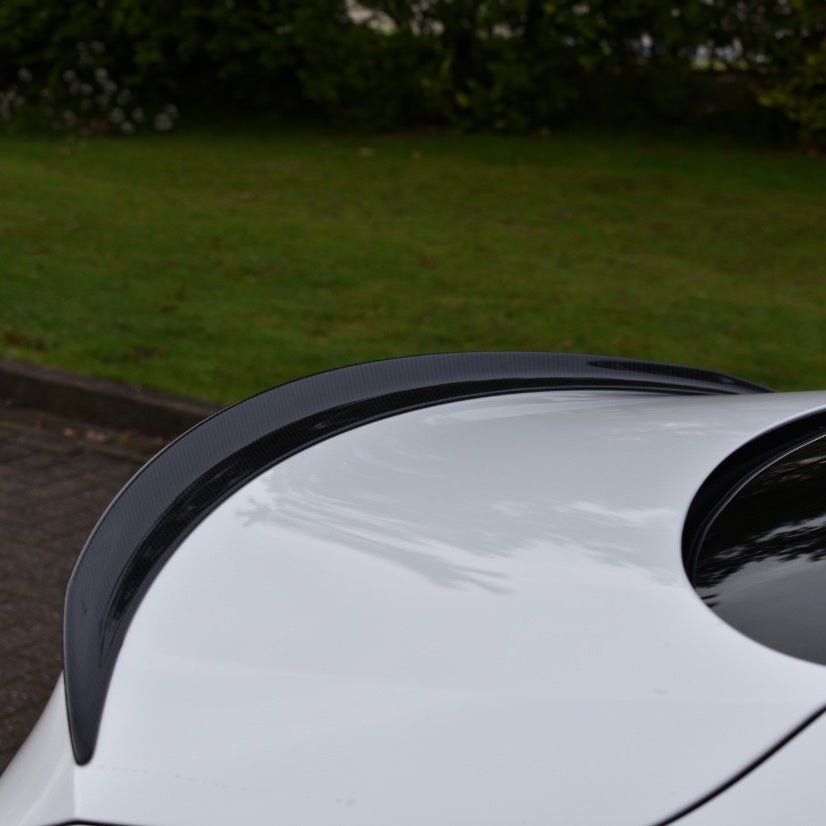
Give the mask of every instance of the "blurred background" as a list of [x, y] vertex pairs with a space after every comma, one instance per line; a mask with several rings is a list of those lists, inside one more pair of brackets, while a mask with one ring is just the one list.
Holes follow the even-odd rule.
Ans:
[[826, 5], [820, 0], [589, 0], [388, 0], [360, 3], [331, 0], [0, 0], [0, 355], [225, 403], [309, 372], [373, 358], [450, 350], [521, 349], [596, 352], [674, 361], [723, 370], [782, 389], [826, 388], [826, 162]]

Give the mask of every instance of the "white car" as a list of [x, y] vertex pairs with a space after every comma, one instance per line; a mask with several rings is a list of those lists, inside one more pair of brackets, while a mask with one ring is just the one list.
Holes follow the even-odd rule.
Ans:
[[185, 434], [145, 466], [115, 499], [88, 539], [66, 591], [64, 672], [39, 723], [0, 781], [0, 825], [113, 824], [120, 826], [593, 826], [734, 826], [821, 825], [826, 818], [826, 716], [826, 392], [776, 393], [711, 371], [611, 358], [530, 353], [468, 353], [390, 360], [333, 371], [281, 386], [228, 408]]

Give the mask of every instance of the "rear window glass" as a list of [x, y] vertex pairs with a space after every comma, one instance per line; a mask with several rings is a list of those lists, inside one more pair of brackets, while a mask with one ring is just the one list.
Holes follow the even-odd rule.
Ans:
[[729, 491], [707, 521], [693, 551], [690, 578], [699, 595], [722, 619], [757, 641], [788, 654], [826, 665], [826, 437], [822, 436], [771, 459]]

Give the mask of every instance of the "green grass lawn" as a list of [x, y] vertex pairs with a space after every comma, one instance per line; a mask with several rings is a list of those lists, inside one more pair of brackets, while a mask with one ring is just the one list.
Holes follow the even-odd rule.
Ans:
[[5, 355], [220, 401], [234, 400], [292, 377], [347, 363], [404, 354], [477, 349], [533, 349], [605, 353], [674, 361], [724, 370], [783, 389], [826, 388], [826, 161], [796, 154], [664, 140], [567, 135], [538, 138], [435, 136], [359, 137], [258, 129], [81, 142], [0, 138], [0, 351]]

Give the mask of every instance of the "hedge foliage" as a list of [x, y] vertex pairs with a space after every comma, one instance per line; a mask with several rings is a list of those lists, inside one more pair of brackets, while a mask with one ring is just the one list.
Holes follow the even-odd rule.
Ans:
[[[92, 72], [154, 107], [171, 101], [185, 108], [238, 106], [288, 113], [308, 113], [365, 127], [395, 127], [439, 123], [516, 131], [572, 122], [710, 124], [729, 130], [779, 129], [791, 121], [807, 143], [826, 143], [826, 4], [821, 0], [684, 0], [678, 4], [652, 0], [418, 0], [195, 0], [0, 0], [0, 91], [0, 116], [30, 105], [35, 91], [51, 113], [83, 96], [83, 82], [66, 83], [65, 78]], [[85, 107], [98, 115], [115, 100], [111, 97]]]

